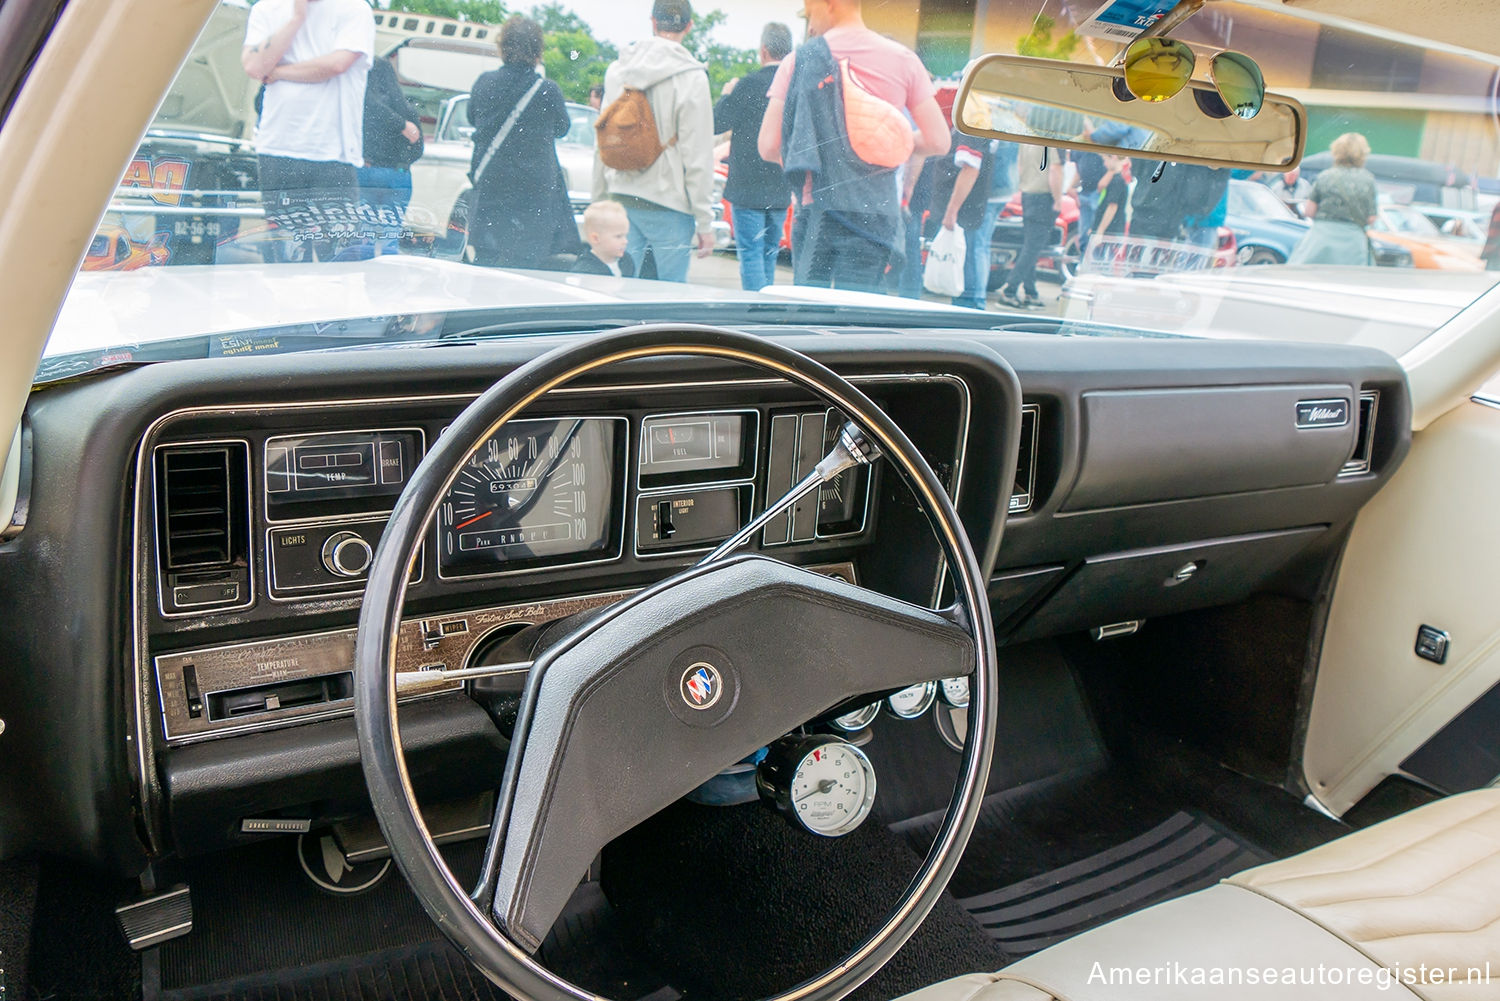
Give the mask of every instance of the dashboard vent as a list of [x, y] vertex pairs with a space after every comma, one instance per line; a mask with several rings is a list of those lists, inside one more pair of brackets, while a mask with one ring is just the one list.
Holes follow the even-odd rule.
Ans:
[[1354, 452], [1341, 469], [1339, 476], [1353, 476], [1367, 473], [1371, 470], [1374, 434], [1378, 409], [1379, 395], [1378, 391], [1365, 391], [1360, 394]]
[[1034, 502], [1039, 431], [1040, 407], [1035, 404], [1025, 404], [1022, 409], [1020, 449], [1018, 459], [1016, 477], [1009, 503], [1009, 512], [1013, 514], [1028, 512], [1032, 507]]
[[170, 447], [158, 451], [156, 459], [158, 566], [164, 612], [169, 614], [245, 605], [249, 594], [248, 551], [248, 452], [243, 442], [208, 445]]

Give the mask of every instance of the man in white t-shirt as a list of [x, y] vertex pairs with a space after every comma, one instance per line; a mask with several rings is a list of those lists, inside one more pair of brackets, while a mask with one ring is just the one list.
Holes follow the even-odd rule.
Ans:
[[355, 169], [364, 165], [362, 128], [365, 85], [374, 50], [374, 20], [367, 0], [259, 0], [250, 10], [242, 61], [246, 73], [264, 84], [263, 106], [255, 137], [261, 191], [267, 217], [290, 242], [294, 259], [329, 259], [355, 237], [359, 188]]

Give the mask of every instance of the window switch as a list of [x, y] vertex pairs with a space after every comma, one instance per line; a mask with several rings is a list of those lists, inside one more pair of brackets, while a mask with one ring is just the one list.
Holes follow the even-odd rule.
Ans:
[[1415, 647], [1415, 651], [1418, 656], [1438, 664], [1445, 664], [1451, 639], [1447, 633], [1427, 625], [1423, 625], [1419, 629]]

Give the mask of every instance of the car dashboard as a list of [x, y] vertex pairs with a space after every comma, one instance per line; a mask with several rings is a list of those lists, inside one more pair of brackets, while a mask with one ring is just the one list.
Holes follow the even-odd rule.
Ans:
[[[24, 532], [1, 547], [0, 600], [13, 612], [0, 640], [7, 700], [30, 711], [0, 766], [4, 779], [56, 789], [7, 826], [129, 872], [157, 853], [193, 854], [368, 813], [351, 716], [354, 633], [366, 571], [396, 499], [429, 448], [491, 382], [563, 339], [531, 336], [451, 345], [161, 363], [37, 390], [25, 421], [33, 456]], [[1027, 331], [868, 331], [837, 335], [788, 329], [771, 335], [846, 376], [902, 427], [953, 495], [990, 584], [991, 607], [1002, 644], [1084, 631], [1130, 631], [1145, 619], [1237, 601], [1263, 589], [1315, 596], [1355, 514], [1394, 470], [1409, 444], [1409, 404], [1402, 371], [1387, 355], [1355, 348], [1136, 337], [1064, 337]], [[412, 563], [398, 643], [402, 733], [417, 790], [437, 802], [472, 796], [497, 784], [525, 675], [524, 641], [551, 621], [603, 607], [692, 565], [783, 493], [821, 458], [844, 417], [800, 388], [740, 366], [670, 357], [626, 365], [553, 392], [481, 443], [457, 472]], [[895, 474], [880, 466], [847, 472], [760, 531], [747, 548], [931, 608], [945, 600], [945, 569], [923, 513]], [[903, 723], [951, 729], [951, 714], [928, 698]], [[443, 677], [471, 667], [500, 668], [481, 682]]]

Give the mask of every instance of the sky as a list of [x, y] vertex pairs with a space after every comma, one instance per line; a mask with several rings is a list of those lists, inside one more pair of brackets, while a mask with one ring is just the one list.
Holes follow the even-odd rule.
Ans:
[[[761, 30], [768, 21], [781, 21], [791, 28], [795, 41], [800, 43], [803, 23], [799, 15], [803, 7], [802, 0], [692, 0], [695, 13], [719, 9], [728, 15], [727, 21], [715, 32], [714, 39], [722, 44], [748, 49], [757, 49]], [[561, 0], [564, 4], [589, 23], [599, 37], [620, 46], [649, 34], [651, 0]]]

